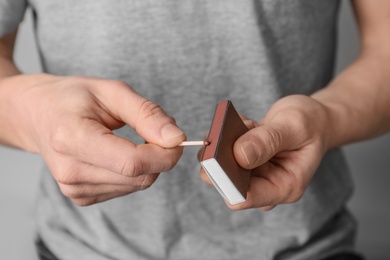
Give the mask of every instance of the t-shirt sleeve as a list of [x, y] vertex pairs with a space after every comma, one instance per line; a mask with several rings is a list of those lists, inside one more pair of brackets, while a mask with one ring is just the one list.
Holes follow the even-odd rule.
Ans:
[[15, 30], [23, 19], [27, 4], [26, 0], [0, 0], [0, 36], [3, 36]]

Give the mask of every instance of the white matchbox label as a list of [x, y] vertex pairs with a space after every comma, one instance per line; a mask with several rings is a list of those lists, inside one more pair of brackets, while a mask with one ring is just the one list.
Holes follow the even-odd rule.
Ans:
[[213, 184], [218, 191], [222, 196], [225, 199], [232, 205], [234, 205], [245, 201], [245, 199], [236, 187], [222, 168], [219, 164], [216, 159], [213, 158], [202, 161], [201, 164], [203, 168], [211, 180]]

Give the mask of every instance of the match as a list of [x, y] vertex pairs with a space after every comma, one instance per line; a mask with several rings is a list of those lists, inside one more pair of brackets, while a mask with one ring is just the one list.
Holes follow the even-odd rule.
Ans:
[[207, 141], [185, 141], [180, 144], [178, 145], [181, 146], [205, 146], [209, 145], [209, 142]]

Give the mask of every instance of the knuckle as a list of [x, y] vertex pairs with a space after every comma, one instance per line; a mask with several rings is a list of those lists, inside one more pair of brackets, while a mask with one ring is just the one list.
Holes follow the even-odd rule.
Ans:
[[60, 189], [64, 196], [65, 196], [72, 199], [79, 199], [83, 197], [82, 194], [81, 190], [73, 186], [69, 185], [61, 185]]
[[178, 162], [178, 158], [175, 156], [176, 157], [170, 156], [164, 160], [165, 165], [163, 167], [162, 171], [169, 171], [173, 169], [177, 163]]
[[302, 113], [299, 111], [292, 111], [293, 115], [292, 114], [290, 118], [294, 118], [294, 120], [292, 120], [288, 123], [292, 126], [291, 127], [295, 133], [299, 132], [303, 132], [301, 131], [304, 130], [310, 129], [310, 128], [312, 124], [309, 123], [306, 116]]
[[245, 203], [241, 203], [233, 205], [232, 205], [227, 202], [226, 201], [226, 205], [232, 210], [235, 211], [239, 211], [244, 210], [250, 208], [250, 206]]
[[291, 203], [298, 202], [302, 197], [305, 191], [305, 189], [304, 185], [300, 185], [298, 184], [290, 195], [290, 198], [288, 202]]
[[130, 88], [128, 84], [122, 81], [118, 80], [110, 80], [111, 87], [122, 89], [126, 89]]
[[157, 175], [150, 174], [149, 175], [141, 176], [143, 177], [140, 185], [139, 186], [139, 190], [145, 190], [151, 187], [152, 185], [155, 181], [157, 177], [155, 176]]
[[99, 79], [96, 77], [91, 76], [87, 76], [71, 75], [73, 76], [68, 76], [64, 78], [62, 82], [63, 82], [64, 86], [68, 87], [66, 88], [77, 89], [75, 88], [79, 89], [82, 85], [83, 87], [87, 86], [97, 80]]
[[273, 206], [265, 206], [260, 208], [260, 210], [265, 211], [270, 211], [275, 208], [274, 204]]
[[68, 132], [70, 132], [64, 127], [58, 127], [55, 131], [55, 133], [50, 137], [49, 142], [53, 150], [59, 153], [65, 154], [68, 152], [69, 148], [69, 136]]
[[285, 195], [286, 193], [285, 199], [286, 203], [294, 203], [300, 200], [302, 197], [304, 193], [305, 189], [305, 185], [293, 174], [289, 174], [289, 178], [287, 178], [285, 187], [287, 187], [286, 191]]
[[286, 198], [286, 203], [293, 203], [297, 202], [302, 198], [303, 194], [304, 193], [299, 190], [295, 190], [291, 192], [290, 191], [290, 195], [289, 193], [287, 200]]
[[304, 193], [296, 193], [292, 194], [292, 195], [288, 201], [288, 203], [293, 203], [297, 202], [302, 198], [303, 194]]
[[282, 143], [282, 136], [279, 130], [278, 130], [274, 128], [267, 128], [269, 127], [265, 128], [265, 129], [267, 136], [267, 137], [265, 140], [266, 143], [265, 144], [268, 149], [274, 153], [279, 150], [280, 146]]
[[121, 175], [129, 177], [135, 177], [140, 176], [143, 172], [143, 168], [142, 161], [140, 160], [124, 160], [123, 164], [121, 168], [120, 173]]
[[[160, 115], [164, 115], [165, 113], [163, 109], [160, 106], [149, 100], [144, 100], [146, 101], [143, 101], [139, 109], [139, 113], [137, 114], [141, 115], [143, 120]], [[171, 118], [170, 118], [171, 120], [173, 119]]]
[[92, 197], [88, 198], [79, 198], [71, 199], [73, 203], [77, 205], [77, 206], [84, 207], [92, 205], [97, 203], [97, 197]]
[[314, 125], [305, 112], [297, 109], [292, 109], [287, 112], [287, 113], [289, 120], [285, 122], [287, 128], [288, 126], [290, 134], [296, 137], [298, 133], [300, 136], [304, 135], [312, 129]]
[[78, 183], [78, 179], [77, 177], [78, 175], [76, 170], [69, 168], [59, 168], [61, 169], [57, 169], [54, 173], [53, 171], [53, 176], [54, 176], [57, 182], [66, 185], [73, 185]]

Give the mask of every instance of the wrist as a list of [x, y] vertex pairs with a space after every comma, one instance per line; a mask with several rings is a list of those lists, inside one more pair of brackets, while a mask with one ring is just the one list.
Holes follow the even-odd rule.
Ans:
[[11, 77], [7, 77], [3, 75], [0, 79], [0, 119], [2, 123], [2, 126], [0, 130], [0, 144], [1, 144], [17, 148], [22, 148], [21, 142], [18, 133], [17, 128], [14, 123], [15, 119], [15, 114], [14, 107], [13, 103], [17, 101], [16, 97], [12, 93], [16, 89], [9, 84]]
[[336, 148], [337, 144], [334, 127], [335, 123], [335, 118], [332, 109], [322, 102], [310, 96], [308, 97], [311, 101], [312, 105], [311, 107], [313, 112], [309, 117], [309, 124], [315, 126], [313, 136], [315, 142], [317, 142], [321, 150], [322, 154], [324, 154], [330, 150]]
[[326, 120], [326, 124], [324, 126], [324, 137], [326, 149], [327, 151], [341, 146], [346, 144], [352, 142], [354, 137], [353, 129], [355, 128], [351, 123], [350, 118], [355, 117], [354, 114], [357, 112], [351, 111], [344, 104], [332, 101], [321, 97], [321, 95], [313, 95], [312, 98], [318, 102], [322, 106]]
[[40, 75], [26, 75], [21, 74], [0, 78], [0, 119], [3, 124], [0, 130], [0, 143], [5, 145], [35, 153], [39, 152], [34, 135], [32, 132], [32, 124], [34, 121], [33, 116], [38, 104], [33, 104], [34, 101], [26, 95], [33, 86], [39, 84], [39, 79]]

